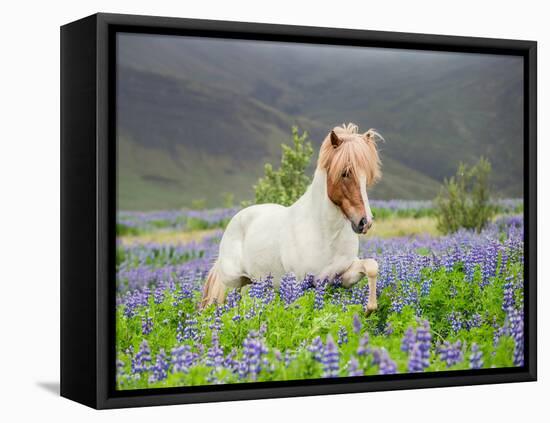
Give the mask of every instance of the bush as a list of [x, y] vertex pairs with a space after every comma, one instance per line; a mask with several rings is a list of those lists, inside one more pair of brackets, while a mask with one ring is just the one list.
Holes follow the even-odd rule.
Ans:
[[258, 182], [254, 187], [256, 204], [269, 203], [275, 203], [287, 206], [293, 204], [305, 191], [310, 183], [310, 179], [305, 173], [306, 168], [309, 166], [313, 151], [312, 145], [308, 138], [307, 131], [299, 136], [298, 129], [295, 125], [292, 129], [293, 147], [282, 144], [282, 154], [280, 168], [274, 171], [270, 163], [265, 165], [265, 176], [259, 179]]
[[204, 210], [206, 207], [206, 200], [201, 198], [202, 199], [196, 199], [192, 200], [190, 208], [193, 210]]
[[491, 163], [482, 157], [476, 165], [472, 167], [460, 163], [456, 175], [448, 180], [446, 179], [439, 195], [435, 200], [438, 229], [444, 233], [450, 233], [455, 232], [460, 228], [474, 229], [479, 233], [494, 215], [496, 211], [495, 206], [490, 203], [490, 195], [489, 178], [491, 171]]

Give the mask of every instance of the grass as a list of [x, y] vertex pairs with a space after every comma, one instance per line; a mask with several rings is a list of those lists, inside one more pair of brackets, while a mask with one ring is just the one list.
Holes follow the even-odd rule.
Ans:
[[366, 236], [368, 238], [374, 237], [385, 238], [424, 235], [430, 235], [434, 236], [441, 235], [437, 229], [437, 222], [435, 218], [431, 217], [425, 217], [417, 218], [407, 217], [403, 218], [399, 217], [395, 217], [395, 218], [376, 220], [373, 226]]

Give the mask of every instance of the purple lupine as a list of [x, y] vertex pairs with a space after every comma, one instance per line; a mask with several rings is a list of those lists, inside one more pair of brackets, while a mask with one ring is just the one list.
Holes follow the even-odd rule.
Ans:
[[161, 349], [157, 355], [155, 363], [150, 369], [152, 373], [149, 378], [149, 383], [159, 382], [166, 379], [168, 370], [170, 365], [169, 361], [167, 359], [164, 349]]
[[510, 329], [511, 335], [514, 341], [514, 354], [513, 354], [515, 366], [523, 366], [524, 362], [524, 323], [523, 310], [519, 311], [514, 308], [509, 315], [510, 325]]
[[416, 341], [416, 334], [413, 328], [409, 327], [405, 332], [403, 339], [402, 338], [401, 350], [405, 352], [409, 352]]
[[212, 343], [211, 347], [207, 350], [207, 365], [212, 367], [219, 368], [223, 366], [224, 359], [224, 355], [223, 351], [220, 346], [218, 333], [213, 331], [212, 336]]
[[233, 308], [237, 307], [241, 300], [241, 295], [239, 291], [240, 290], [234, 289], [228, 293], [225, 304], [226, 310], [229, 310]]
[[326, 287], [327, 287], [328, 282], [326, 279], [322, 281], [317, 281], [317, 284], [315, 288], [314, 307], [315, 309], [319, 310], [323, 308], [324, 307]]
[[348, 333], [347, 329], [343, 326], [340, 326], [339, 330], [338, 331], [338, 338], [337, 342], [340, 347], [343, 344], [348, 343]]
[[338, 347], [334, 341], [330, 333], [327, 337], [326, 344], [322, 355], [323, 373], [323, 378], [338, 377], [339, 373], [339, 354]]
[[176, 339], [179, 344], [183, 343], [184, 339], [184, 325], [182, 317], [182, 313], [181, 309], [178, 313], [178, 318], [179, 318], [176, 330]]
[[315, 288], [315, 276], [312, 274], [307, 274], [302, 281], [300, 285], [300, 289], [302, 294], [306, 292], [308, 290], [312, 288]]
[[410, 372], [422, 372], [424, 369], [422, 354], [419, 343], [414, 343], [411, 348], [409, 353], [408, 370]]
[[355, 315], [354, 313], [352, 324], [354, 333], [356, 334], [360, 334], [362, 327], [362, 323], [357, 313]]
[[431, 343], [432, 337], [430, 331], [430, 325], [428, 321], [424, 320], [417, 329], [416, 334], [416, 340], [419, 345], [419, 348], [421, 352], [422, 362], [423, 367], [426, 368], [430, 365], [430, 355]]
[[273, 284], [273, 275], [268, 275], [265, 279], [254, 282], [251, 285], [249, 292], [250, 297], [260, 300], [264, 304], [269, 304], [274, 299], [275, 295]]
[[440, 345], [438, 349], [441, 360], [445, 362], [447, 367], [450, 367], [458, 363], [462, 362], [463, 358], [462, 349], [462, 345], [460, 341], [458, 341], [453, 344], [448, 341], [444, 341], [443, 345]]
[[469, 330], [473, 328], [477, 328], [481, 326], [482, 322], [482, 318], [480, 314], [476, 313], [471, 316], [471, 318], [465, 321], [464, 325], [467, 330]]
[[359, 345], [357, 350], [357, 354], [360, 356], [365, 356], [370, 353], [369, 342], [369, 335], [366, 331], [364, 335], [361, 339], [360, 338]]
[[142, 333], [143, 335], [147, 335], [151, 333], [153, 329], [153, 321], [152, 317], [149, 316], [148, 309], [147, 311], [146, 309], [145, 314], [142, 318], [142, 326], [141, 324], [142, 329]]
[[359, 367], [359, 363], [356, 358], [352, 356], [348, 362], [347, 366], [348, 376], [353, 376], [351, 377], [358, 376], [363, 376], [364, 374], [363, 370]]
[[199, 338], [199, 334], [197, 324], [198, 326], [198, 321], [189, 314], [187, 314], [187, 317], [185, 321], [185, 326], [183, 332], [183, 339], [186, 340], [190, 340], [197, 341]]
[[238, 372], [239, 362], [235, 358], [237, 354], [237, 349], [233, 348], [230, 353], [225, 356], [223, 363], [223, 367], [229, 369], [234, 372]]
[[502, 307], [503, 311], [508, 314], [513, 310], [514, 306], [514, 297], [512, 276], [506, 278], [506, 282], [504, 286], [503, 300]]
[[383, 348], [379, 349], [375, 349], [373, 352], [373, 364], [378, 365], [379, 369], [378, 373], [382, 375], [393, 374], [397, 373], [397, 368], [396, 364], [390, 357], [387, 351]]
[[479, 369], [483, 367], [482, 351], [481, 351], [476, 343], [473, 343], [471, 347], [470, 364], [470, 368], [473, 369]]
[[298, 299], [301, 293], [300, 288], [295, 275], [293, 274], [286, 274], [281, 280], [279, 291], [281, 298], [285, 304], [285, 305], [289, 305]]
[[164, 301], [165, 295], [165, 288], [162, 286], [160, 286], [155, 289], [153, 297], [154, 299], [154, 303], [156, 304], [160, 304]]
[[191, 347], [188, 345], [182, 345], [172, 349], [171, 354], [172, 372], [176, 373], [181, 372], [187, 373], [191, 367], [195, 364], [195, 362], [198, 358], [198, 354], [191, 351]]
[[267, 348], [263, 342], [255, 331], [250, 331], [243, 343], [243, 357], [239, 365], [239, 374], [241, 378], [248, 378], [254, 382], [262, 369], [262, 356], [268, 352]]
[[458, 312], [453, 311], [449, 314], [448, 319], [451, 326], [452, 332], [456, 333], [461, 330], [463, 325], [462, 322], [461, 314]]
[[317, 361], [321, 362], [322, 360], [324, 348], [323, 342], [321, 338], [322, 337], [316, 336], [318, 337], [314, 338], [311, 344], [308, 348], [308, 351], [312, 353], [314, 359]]
[[223, 326], [223, 322], [221, 317], [223, 312], [224, 308], [223, 306], [216, 306], [216, 308], [214, 312], [214, 316], [213, 323], [209, 325], [209, 328], [214, 331], [221, 331]]
[[132, 359], [131, 368], [133, 374], [137, 374], [149, 371], [150, 366], [152, 361], [151, 352], [147, 340], [143, 340], [137, 353]]

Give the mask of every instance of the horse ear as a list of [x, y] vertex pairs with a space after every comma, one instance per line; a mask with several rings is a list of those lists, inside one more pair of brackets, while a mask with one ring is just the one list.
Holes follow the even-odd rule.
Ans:
[[337, 148], [340, 144], [341, 146], [342, 141], [336, 134], [333, 130], [330, 133], [331, 142], [334, 148]]
[[367, 143], [372, 143], [376, 145], [376, 144], [378, 140], [385, 141], [383, 137], [374, 129], [370, 128], [363, 136], [364, 138]]

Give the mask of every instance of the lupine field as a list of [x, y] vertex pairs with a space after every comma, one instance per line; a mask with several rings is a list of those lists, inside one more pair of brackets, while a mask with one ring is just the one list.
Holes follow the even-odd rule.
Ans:
[[[223, 228], [237, 209], [226, 209], [199, 211], [120, 212], [118, 217], [116, 341], [117, 349], [117, 389], [124, 389], [361, 376], [368, 375], [521, 366], [524, 360], [523, 307], [524, 232], [521, 201], [503, 200], [498, 203], [499, 216], [479, 234], [464, 230], [448, 236], [429, 234], [414, 237], [380, 238], [369, 236], [361, 240], [360, 257], [372, 257], [379, 262], [378, 296], [379, 310], [366, 318], [364, 311], [368, 293], [366, 278], [350, 289], [343, 288], [337, 280], [317, 280], [313, 274], [300, 281], [291, 273], [282, 279], [280, 289], [274, 289], [272, 278], [268, 275], [242, 290], [229, 292], [226, 303], [198, 311], [202, 286], [216, 255]], [[431, 216], [434, 211], [430, 202], [372, 202], [376, 219]], [[158, 243], [140, 241], [139, 235], [159, 231], [186, 232], [203, 231], [205, 236], [183, 243]]]

